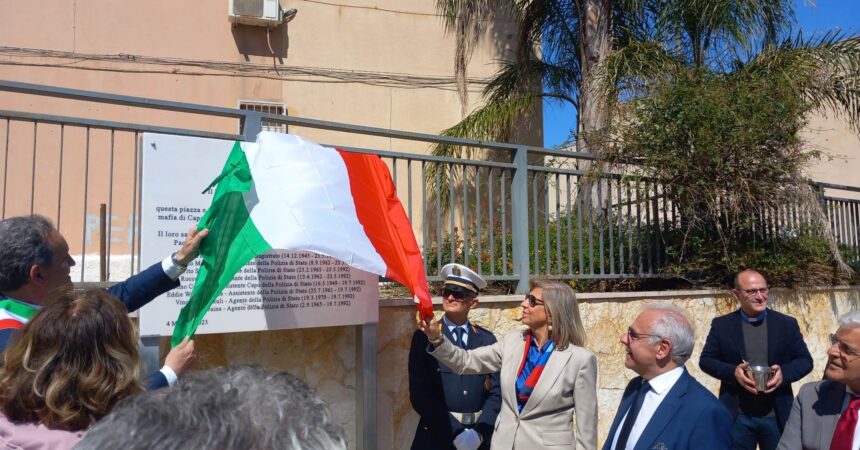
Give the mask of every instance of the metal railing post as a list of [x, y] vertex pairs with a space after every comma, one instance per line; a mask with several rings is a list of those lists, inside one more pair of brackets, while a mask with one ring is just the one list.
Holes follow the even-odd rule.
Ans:
[[255, 142], [257, 134], [262, 131], [262, 114], [254, 111], [246, 111], [242, 120], [242, 128], [241, 133], [245, 142]]
[[377, 323], [368, 323], [356, 326], [356, 358], [357, 368], [356, 375], [357, 379], [356, 400], [356, 446], [358, 450], [374, 450], [378, 448], [378, 431], [377, 416], [378, 406], [377, 383]]
[[516, 166], [512, 181], [511, 192], [512, 235], [513, 265], [518, 278], [516, 293], [527, 293], [529, 288], [528, 284], [530, 272], [529, 263], [528, 209], [528, 149], [524, 147], [518, 147], [515, 153], [513, 162]]

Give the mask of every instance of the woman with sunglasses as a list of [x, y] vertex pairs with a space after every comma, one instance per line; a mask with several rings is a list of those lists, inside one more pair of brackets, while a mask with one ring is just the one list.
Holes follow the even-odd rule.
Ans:
[[595, 355], [584, 347], [585, 337], [575, 294], [569, 286], [556, 282], [532, 280], [530, 292], [522, 303], [522, 323], [528, 326], [528, 330], [511, 332], [496, 344], [472, 350], [464, 350], [452, 344], [440, 331], [435, 320], [420, 322], [419, 327], [427, 336], [433, 347], [430, 353], [441, 362], [460, 374], [485, 374], [499, 371], [502, 395], [502, 407], [497, 419], [491, 445], [492, 450], [553, 448], [560, 449], [593, 450], [597, 448], [597, 402], [596, 395], [597, 363]]

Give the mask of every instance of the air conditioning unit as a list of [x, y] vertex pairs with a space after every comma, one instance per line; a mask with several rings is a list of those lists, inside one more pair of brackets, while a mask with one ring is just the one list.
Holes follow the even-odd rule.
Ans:
[[280, 7], [278, 0], [228, 0], [228, 16], [231, 23], [258, 26], [275, 27], [279, 25], [283, 22], [283, 13]]

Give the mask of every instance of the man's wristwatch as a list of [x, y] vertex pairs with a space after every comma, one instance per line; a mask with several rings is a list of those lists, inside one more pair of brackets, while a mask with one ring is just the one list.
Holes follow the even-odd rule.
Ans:
[[176, 252], [174, 252], [171, 256], [171, 262], [175, 265], [183, 269], [187, 269], [187, 264], [183, 264], [178, 261], [176, 257]]
[[435, 347], [436, 347], [440, 346], [443, 342], [443, 337], [440, 335], [437, 339], [433, 340], [434, 339], [430, 339], [429, 342]]

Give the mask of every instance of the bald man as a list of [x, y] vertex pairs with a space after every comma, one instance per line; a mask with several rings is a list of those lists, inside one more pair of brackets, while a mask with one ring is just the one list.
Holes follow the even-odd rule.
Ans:
[[[700, 368], [706, 373], [720, 380], [719, 398], [733, 416], [732, 438], [735, 450], [751, 449], [772, 450], [776, 448], [791, 411], [793, 398], [791, 384], [811, 372], [813, 363], [797, 322], [794, 318], [769, 309], [769, 290], [765, 277], [753, 270], [746, 270], [737, 274], [732, 292], [739, 305], [739, 310], [714, 319], [700, 358]], [[770, 369], [771, 375], [764, 389], [758, 390], [749, 372], [749, 366], [763, 366]]]

